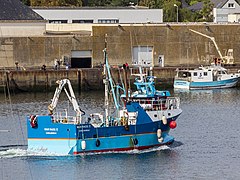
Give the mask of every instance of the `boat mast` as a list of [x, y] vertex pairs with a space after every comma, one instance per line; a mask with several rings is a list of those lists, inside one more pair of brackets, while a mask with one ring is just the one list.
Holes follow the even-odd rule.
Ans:
[[123, 68], [124, 76], [124, 83], [126, 95], [126, 99], [125, 106], [126, 104], [129, 100], [129, 95], [128, 88], [127, 75], [127, 68], [125, 68], [127, 67]]
[[107, 35], [105, 35], [105, 41], [104, 58], [104, 72], [105, 80], [104, 78], [105, 88], [105, 105], [106, 109], [105, 110], [106, 122], [106, 126], [110, 125], [109, 124], [109, 106], [108, 89], [108, 85], [110, 84], [111, 91], [114, 102], [115, 107], [117, 112], [119, 111], [119, 106], [120, 108], [119, 101], [118, 103], [116, 95], [115, 91], [115, 88], [113, 84], [113, 80], [111, 75], [110, 68], [108, 61], [107, 52], [107, 41], [106, 39]]
[[109, 118], [108, 120], [109, 113], [108, 111], [109, 109], [108, 91], [108, 75], [106, 71], [108, 70], [106, 70], [107, 68], [107, 43], [106, 36], [108, 35], [105, 35], [105, 41], [104, 56], [104, 73], [103, 71], [104, 77], [103, 81], [105, 85], [105, 120], [107, 128], [109, 125]]

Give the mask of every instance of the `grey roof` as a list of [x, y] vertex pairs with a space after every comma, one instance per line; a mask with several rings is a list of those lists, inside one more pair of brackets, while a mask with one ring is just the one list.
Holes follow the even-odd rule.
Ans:
[[[210, 1], [214, 4], [214, 8], [220, 8], [224, 6], [229, 0], [212, 0]], [[193, 5], [188, 7], [188, 9], [193, 11], [197, 11], [201, 10], [203, 6], [203, 2], [199, 2]], [[237, 0], [236, 3], [238, 3]]]
[[27, 6], [23, 5], [20, 1], [21, 0], [0, 0], [0, 20], [43, 20], [43, 18]]
[[186, 1], [185, 0], [181, 0], [182, 6], [182, 8], [186, 8], [190, 6], [186, 3]]
[[46, 10], [44, 9], [53, 10], [57, 10], [61, 9], [62, 10], [69, 9], [67, 10], [71, 9], [70, 10], [72, 9], [77, 10], [75, 9], [80, 10], [92, 10], [107, 9], [105, 10], [112, 9], [149, 9], [148, 7], [144, 6], [96, 6], [92, 7], [86, 6], [79, 7], [71, 6], [48, 6], [50, 7], [42, 6], [33, 6], [30, 8], [35, 9], [41, 9], [42, 11], [42, 9]]
[[214, 4], [214, 8], [220, 8], [224, 6], [228, 1], [229, 0], [211, 0]]
[[193, 11], [197, 11], [201, 10], [203, 6], [203, 2], [199, 2], [193, 5], [188, 7], [189, 10]]

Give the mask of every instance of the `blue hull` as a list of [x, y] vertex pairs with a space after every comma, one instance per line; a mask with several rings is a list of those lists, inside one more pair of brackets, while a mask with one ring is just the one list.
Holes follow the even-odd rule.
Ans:
[[[146, 124], [133, 125], [129, 125], [127, 130], [125, 126], [121, 126], [103, 127], [95, 128], [90, 124], [83, 124], [79, 125], [73, 124], [69, 124], [53, 123], [51, 116], [38, 116], [38, 124], [37, 128], [32, 128], [29, 120], [27, 120], [28, 136], [28, 149], [33, 150], [46, 150], [47, 152], [61, 154], [77, 154], [93, 152], [119, 151], [123, 151], [135, 149], [144, 149], [171, 143], [174, 141], [174, 138], [168, 134], [170, 129], [168, 124], [163, 126], [162, 121], [154, 122], [150, 122]], [[157, 131], [161, 127], [163, 141], [160, 143], [158, 142]], [[86, 148], [82, 148], [82, 141], [85, 141]]]
[[[174, 138], [166, 133], [163, 135], [164, 139], [163, 143], [159, 143], [156, 133], [150, 134], [142, 134], [134, 135], [120, 136], [112, 137], [98, 138], [84, 139], [86, 146], [83, 151], [81, 143], [83, 141], [79, 139], [28, 139], [28, 145], [30, 150], [43, 150], [47, 152], [54, 153], [61, 155], [65, 155], [68, 154], [73, 155], [87, 153], [107, 152], [111, 152], [126, 151], [136, 149], [141, 150], [159, 146], [167, 144], [171, 144], [174, 140]], [[99, 140], [100, 144], [97, 148], [96, 141]]]
[[174, 82], [174, 86], [175, 88], [190, 89], [209, 89], [224, 88], [228, 88], [236, 86], [237, 82], [238, 82], [238, 78], [232, 78], [232, 79], [216, 81], [206, 82], [190, 82], [182, 80], [175, 80]]

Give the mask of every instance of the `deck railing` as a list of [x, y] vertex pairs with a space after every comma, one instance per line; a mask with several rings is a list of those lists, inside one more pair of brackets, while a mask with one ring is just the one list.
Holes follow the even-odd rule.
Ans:
[[143, 108], [143, 109], [151, 111], [162, 110], [168, 110], [179, 109], [180, 103], [180, 98], [178, 97], [168, 97], [165, 99], [153, 99], [139, 100], [139, 99], [134, 101], [138, 102], [139, 102], [139, 103]]

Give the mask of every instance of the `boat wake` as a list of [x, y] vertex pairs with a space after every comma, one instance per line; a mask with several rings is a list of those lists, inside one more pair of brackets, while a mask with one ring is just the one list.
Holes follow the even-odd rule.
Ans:
[[26, 157], [33, 157], [37, 156], [41, 157], [52, 156], [64, 156], [56, 153], [50, 153], [48, 152], [44, 149], [33, 150], [29, 150], [18, 148], [10, 148], [12, 149], [8, 149], [2, 150], [0, 152], [0, 159], [3, 158], [9, 158]]
[[163, 145], [163, 146], [151, 148], [143, 150], [140, 150], [136, 149], [123, 152], [116, 152], [118, 153], [133, 154], [142, 154], [152, 152], [164, 150], [170, 149], [169, 146], [165, 145]]
[[[9, 149], [1, 149], [0, 152], [0, 159], [5, 158], [9, 158], [28, 157], [47, 157], [64, 156], [70, 156], [56, 153], [51, 153], [49, 152], [45, 149], [29, 150], [18, 148], [11, 148]], [[106, 152], [90, 153], [78, 155], [79, 156], [89, 156], [93, 155], [110, 154], [140, 154], [158, 151], [167, 150], [172, 149], [168, 146], [164, 145], [164, 146], [148, 149], [144, 150], [140, 150], [136, 149], [127, 151], [121, 151], [117, 152], [111, 151]]]
[[[70, 155], [63, 154], [48, 152], [47, 149], [42, 148], [36, 149], [27, 149], [27, 145], [7, 145], [5, 146], [0, 146], [0, 159], [5, 158], [9, 158], [28, 157], [49, 157], [72, 156]], [[183, 143], [179, 141], [175, 141], [170, 145], [165, 145], [148, 149], [143, 150], [133, 149], [135, 150], [121, 151], [111, 151], [105, 152], [89, 153], [77, 155], [81, 157], [95, 155], [114, 154], [141, 154], [159, 151], [170, 150], [171, 150], [182, 145], [183, 145]]]
[[143, 150], [133, 149], [135, 150], [121, 151], [112, 151], [100, 152], [96, 152], [84, 154], [80, 154], [77, 156], [89, 156], [94, 155], [109, 154], [140, 154], [147, 153], [151, 152], [164, 150], [171, 149], [169, 146], [165, 145], [163, 146], [152, 148], [147, 149]]

